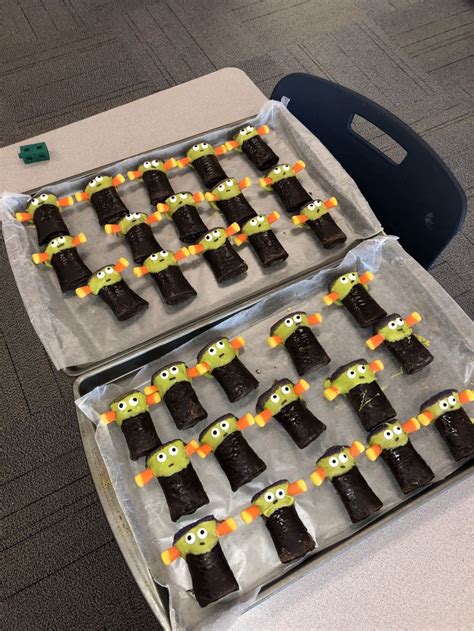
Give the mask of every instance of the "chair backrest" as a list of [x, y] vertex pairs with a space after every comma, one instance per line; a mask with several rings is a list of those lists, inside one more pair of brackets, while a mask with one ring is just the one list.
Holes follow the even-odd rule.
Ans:
[[[271, 98], [279, 101], [283, 96], [290, 98], [287, 109], [321, 140], [356, 182], [388, 234], [399, 235], [401, 245], [427, 269], [462, 226], [466, 213], [466, 197], [457, 180], [439, 157], [413, 130], [383, 107], [359, 94], [339, 85], [309, 74], [295, 73], [282, 78], [274, 88]], [[399, 165], [353, 130], [352, 122], [355, 115], [362, 117], [390, 136], [408, 153]]]

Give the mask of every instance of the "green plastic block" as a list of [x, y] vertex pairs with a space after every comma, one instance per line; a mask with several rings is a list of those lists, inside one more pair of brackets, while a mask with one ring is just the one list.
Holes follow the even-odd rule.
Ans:
[[20, 152], [17, 156], [26, 164], [33, 163], [50, 159], [49, 151], [45, 142], [40, 142], [33, 144], [20, 146]]

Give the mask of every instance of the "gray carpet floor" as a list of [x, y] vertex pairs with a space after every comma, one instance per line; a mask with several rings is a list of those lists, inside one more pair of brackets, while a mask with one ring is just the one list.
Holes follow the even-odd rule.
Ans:
[[[292, 71], [307, 71], [343, 84], [381, 103], [411, 125], [445, 160], [468, 193], [471, 208], [474, 189], [472, 132], [474, 77], [472, 66], [474, 8], [470, 0], [38, 0], [2, 0], [0, 8], [0, 75], [0, 144], [7, 145], [130, 101], [226, 66], [240, 66], [268, 96], [278, 79]], [[72, 398], [72, 380], [53, 369], [25, 314], [1, 240], [0, 312], [1, 318], [0, 359], [1, 416], [3, 421], [2, 588], [4, 629], [149, 629], [155, 621], [123, 561], [96, 496], [83, 452]], [[462, 230], [433, 267], [432, 274], [469, 314], [474, 314], [473, 259], [473, 223], [472, 210]]]

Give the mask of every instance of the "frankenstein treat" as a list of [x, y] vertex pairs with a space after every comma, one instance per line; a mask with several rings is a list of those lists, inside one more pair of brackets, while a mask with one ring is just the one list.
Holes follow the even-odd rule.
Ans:
[[70, 234], [61, 214], [61, 208], [73, 205], [74, 201], [72, 197], [57, 198], [54, 194], [42, 193], [32, 198], [27, 205], [24, 212], [18, 212], [15, 216], [17, 220], [23, 223], [33, 223], [36, 227], [38, 243], [41, 246], [47, 245], [51, 240], [57, 236], [65, 236]]
[[239, 590], [239, 586], [225, 557], [219, 542], [219, 538], [234, 531], [237, 527], [235, 520], [231, 518], [219, 523], [212, 514], [186, 526], [176, 533], [172, 547], [162, 552], [161, 557], [164, 564], [169, 565], [180, 557], [184, 558], [188, 566], [192, 581], [194, 596], [201, 607], [205, 607], [231, 593]]
[[411, 419], [402, 425], [396, 418], [393, 422], [383, 423], [375, 428], [368, 436], [369, 447], [364, 451], [368, 459], [374, 461], [380, 456], [390, 470], [403, 493], [406, 494], [427, 484], [435, 477], [431, 469], [413, 446], [407, 434], [417, 431], [421, 427], [417, 419]]
[[204, 458], [213, 451], [218, 462], [228, 479], [232, 490], [235, 491], [245, 484], [251, 481], [266, 469], [265, 463], [261, 460], [242, 435], [242, 430], [254, 424], [254, 420], [252, 414], [246, 414], [238, 420], [233, 414], [225, 414], [206, 427], [199, 436], [200, 446], [197, 451], [198, 455]]
[[153, 253], [162, 249], [160, 245], [157, 241], [150, 226], [162, 218], [158, 211], [150, 215], [140, 212], [130, 213], [121, 218], [119, 222], [115, 224], [106, 224], [104, 227], [106, 234], [119, 234], [125, 238], [131, 250], [134, 261], [141, 265], [145, 259]]
[[303, 393], [309, 389], [309, 384], [304, 380], [298, 381], [295, 385], [288, 379], [275, 380], [271, 387], [258, 398], [256, 406], [257, 415], [254, 420], [261, 427], [265, 426], [273, 416], [278, 421], [300, 449], [304, 448], [321, 435], [325, 431], [326, 427], [307, 407], [302, 397]]
[[101, 420], [107, 424], [114, 422], [120, 427], [127, 443], [131, 460], [137, 460], [160, 446], [161, 442], [154, 427], [149, 411], [149, 406], [159, 402], [159, 397], [156, 393], [148, 396], [139, 391], [131, 391], [116, 398], [109, 405], [110, 409], [101, 415]]
[[207, 373], [216, 379], [226, 394], [230, 402], [234, 402], [241, 399], [258, 387], [258, 381], [243, 364], [238, 357], [239, 351], [245, 344], [244, 338], [240, 336], [230, 340], [226, 337], [217, 339], [204, 347], [198, 354], [198, 364], [197, 368], [200, 370], [204, 369]]
[[417, 419], [423, 426], [434, 424], [455, 460], [460, 460], [474, 455], [474, 422], [461, 406], [474, 400], [473, 390], [467, 389], [459, 392], [454, 389], [447, 389], [431, 397], [420, 406], [420, 414]]
[[287, 259], [288, 254], [274, 233], [271, 228], [271, 224], [278, 220], [280, 216], [275, 210], [268, 215], [258, 215], [245, 222], [242, 227], [242, 232], [234, 238], [234, 243], [239, 246], [248, 241], [257, 255], [263, 267], [266, 268], [279, 263]]
[[347, 237], [343, 231], [339, 228], [334, 220], [329, 213], [329, 210], [337, 205], [337, 201], [334, 196], [325, 201], [317, 199], [312, 201], [299, 210], [299, 214], [292, 217], [293, 224], [297, 226], [307, 224], [320, 241], [324, 248], [329, 249], [346, 242]]
[[165, 161], [153, 159], [145, 161], [137, 167], [137, 170], [128, 172], [126, 177], [130, 180], [142, 179], [147, 189], [151, 205], [155, 208], [158, 203], [164, 202], [167, 197], [171, 196], [174, 192], [167, 175], [167, 171], [177, 166], [176, 160], [171, 158]]
[[249, 178], [245, 178], [239, 181], [234, 178], [229, 178], [221, 182], [209, 192], [205, 193], [205, 199], [210, 203], [211, 207], [218, 211], [222, 214], [229, 226], [235, 222], [240, 225], [249, 219], [258, 215], [245, 197], [241, 191], [250, 186], [251, 182]]
[[330, 480], [349, 515], [352, 522], [356, 523], [371, 516], [379, 510], [383, 504], [370, 487], [356, 466], [355, 458], [365, 450], [361, 442], [355, 441], [350, 447], [341, 445], [330, 447], [316, 463], [316, 469], [311, 475], [311, 480], [316, 486], [320, 486], [326, 478]]
[[261, 136], [269, 133], [270, 129], [267, 125], [263, 125], [257, 128], [251, 125], [246, 125], [239, 130], [234, 136], [233, 140], [225, 143], [226, 149], [229, 151], [234, 149], [242, 151], [250, 160], [259, 171], [266, 171], [278, 163], [279, 158], [273, 151], [266, 142], [262, 140]]
[[90, 201], [94, 208], [101, 226], [108, 224], [118, 223], [123, 216], [130, 214], [130, 212], [118, 194], [116, 188], [125, 182], [124, 176], [120, 174], [113, 177], [105, 175], [99, 175], [89, 181], [84, 191], [75, 194], [76, 201]]
[[205, 369], [198, 365], [190, 368], [183, 362], [176, 362], [162, 367], [153, 374], [151, 381], [152, 385], [144, 389], [146, 394], [157, 392], [166, 405], [176, 425], [179, 430], [190, 428], [207, 417], [207, 413], [201, 404], [190, 381], [204, 373]]
[[358, 272], [348, 272], [335, 279], [329, 287], [330, 293], [323, 297], [324, 302], [328, 307], [334, 303], [337, 305], [343, 305], [355, 319], [359, 326], [364, 328], [373, 325], [379, 320], [387, 314], [370, 295], [366, 287], [367, 283], [374, 279], [372, 272], [366, 272], [359, 276]]
[[168, 218], [172, 221], [178, 233], [179, 239], [186, 244], [192, 244], [199, 240], [208, 230], [207, 226], [203, 222], [198, 211], [198, 203], [204, 200], [204, 196], [202, 192], [191, 193], [189, 192], [181, 192], [172, 195], [166, 198], [165, 203], [159, 203], [157, 207], [159, 211], [166, 214]]
[[202, 506], [209, 503], [207, 495], [190, 461], [190, 457], [196, 450], [198, 446], [197, 441], [192, 441], [186, 445], [179, 439], [175, 439], [160, 446], [147, 455], [146, 462], [147, 468], [135, 477], [136, 484], [141, 487], [156, 478], [164, 494], [169, 509], [171, 520], [176, 521], [182, 517], [193, 513]]
[[281, 563], [287, 563], [303, 557], [315, 548], [315, 542], [298, 515], [296, 510], [294, 496], [308, 489], [303, 479], [290, 484], [287, 480], [281, 480], [260, 491], [251, 499], [252, 505], [241, 512], [241, 517], [246, 524], [250, 523], [259, 516], [261, 516], [271, 537]]
[[324, 395], [327, 400], [332, 401], [339, 395], [345, 395], [352, 408], [359, 418], [365, 430], [370, 432], [377, 424], [396, 418], [396, 412], [376, 381], [375, 373], [383, 370], [384, 366], [380, 360], [375, 360], [369, 364], [365, 359], [359, 359], [341, 366], [330, 377], [324, 381]]
[[233, 224], [227, 228], [215, 228], [206, 233], [197, 244], [188, 246], [189, 253], [193, 255], [202, 254], [208, 263], [218, 283], [239, 277], [246, 273], [248, 266], [235, 250], [229, 242], [228, 237], [237, 233], [240, 229], [238, 224]]
[[266, 177], [260, 178], [259, 183], [264, 189], [269, 191], [273, 190], [277, 195], [288, 213], [295, 213], [302, 207], [312, 201], [311, 197], [301, 184], [298, 179], [296, 174], [305, 168], [304, 162], [299, 160], [292, 166], [285, 164], [281, 164], [275, 167], [268, 173]]
[[98, 295], [112, 311], [118, 320], [126, 320], [132, 317], [148, 307], [148, 302], [135, 293], [125, 282], [122, 278], [121, 273], [129, 264], [127, 259], [121, 258], [114, 266], [110, 265], [101, 268], [92, 274], [88, 281], [87, 285], [76, 288], [76, 293], [78, 297], [83, 298], [91, 294]]
[[310, 327], [321, 324], [322, 320], [321, 314], [317, 313], [308, 315], [305, 311], [291, 313], [277, 321], [271, 328], [270, 332], [270, 336], [267, 341], [270, 347], [274, 348], [280, 345], [284, 346], [291, 358], [298, 374], [301, 376], [313, 369], [329, 363], [330, 359], [326, 352], [316, 338]]
[[225, 146], [221, 145], [216, 147], [206, 141], [193, 144], [188, 150], [186, 157], [177, 160], [178, 167], [182, 167], [189, 165], [195, 169], [206, 188], [211, 189], [219, 182], [227, 177], [226, 173], [222, 168], [216, 156], [221, 155], [226, 152]]
[[55, 272], [63, 292], [77, 288], [87, 283], [91, 275], [91, 270], [87, 267], [78, 253], [76, 247], [86, 242], [86, 236], [82, 233], [74, 237], [67, 235], [56, 237], [50, 241], [45, 249], [43, 253], [34, 253], [31, 258], [36, 265], [43, 263], [47, 268], [53, 268]]
[[145, 259], [142, 266], [133, 268], [134, 274], [138, 277], [149, 274], [156, 283], [165, 303], [171, 305], [177, 304], [196, 296], [196, 292], [184, 276], [177, 263], [190, 254], [186, 248], [182, 248], [174, 253], [167, 250], [163, 250], [155, 252]]
[[405, 373], [412, 374], [421, 370], [432, 362], [434, 358], [427, 349], [429, 341], [419, 335], [413, 333], [412, 326], [418, 323], [422, 318], [417, 312], [413, 312], [404, 319], [396, 313], [381, 318], [374, 328], [375, 335], [366, 341], [369, 348], [373, 350], [383, 343], [385, 347], [389, 350], [398, 362]]

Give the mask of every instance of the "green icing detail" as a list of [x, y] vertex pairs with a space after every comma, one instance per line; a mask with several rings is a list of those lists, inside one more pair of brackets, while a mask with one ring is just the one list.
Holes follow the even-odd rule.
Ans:
[[156, 170], [165, 173], [164, 164], [162, 160], [147, 160], [138, 166], [137, 170], [142, 174], [147, 171], [151, 171]]
[[371, 435], [369, 441], [369, 446], [378, 445], [383, 450], [389, 450], [404, 446], [409, 442], [409, 438], [407, 434], [403, 429], [400, 423], [396, 419], [393, 423], [391, 422], [385, 423], [383, 429], [376, 433]]
[[212, 520], [200, 521], [197, 525], [186, 530], [180, 538], [175, 541], [174, 545], [184, 558], [188, 554], [193, 554], [195, 555], [204, 554], [211, 551], [218, 544], [217, 523], [214, 519]]
[[125, 215], [119, 222], [120, 229], [122, 235], [126, 235], [131, 228], [142, 223], [145, 223], [147, 218], [147, 214], [142, 212], [135, 212]]
[[384, 336], [385, 341], [390, 342], [396, 342], [407, 338], [414, 333], [413, 331], [405, 322], [400, 316], [396, 316], [398, 317], [392, 319], [384, 326], [376, 331]]
[[289, 380], [286, 384], [280, 385], [272, 391], [272, 393], [264, 403], [264, 407], [270, 410], [273, 416], [281, 411], [284, 407], [293, 402], [297, 401], [300, 397], [294, 392], [294, 388], [292, 383]]
[[317, 461], [316, 466], [323, 468], [329, 480], [331, 480], [335, 477], [348, 473], [355, 465], [355, 460], [351, 455], [348, 447], [342, 447], [340, 451], [322, 458]]
[[50, 258], [44, 263], [48, 267], [52, 267], [51, 262], [51, 257], [61, 251], [68, 249], [74, 248], [73, 241], [73, 237], [69, 235], [62, 236], [56, 237], [50, 241], [45, 249], [45, 253], [47, 253]]
[[276, 511], [284, 507], [288, 507], [293, 505], [295, 501], [293, 497], [288, 493], [289, 481], [283, 480], [278, 483], [265, 489], [263, 493], [254, 499], [252, 503], [258, 507], [262, 516], [268, 518]]
[[303, 215], [310, 220], [316, 220], [320, 218], [329, 212], [329, 210], [326, 206], [322, 200], [317, 199], [309, 203], [304, 207], [300, 210], [299, 214]]
[[151, 469], [156, 477], [169, 477], [183, 470], [189, 465], [190, 461], [189, 457], [186, 452], [184, 443], [179, 438], [159, 448], [150, 455], [146, 461], [147, 467]]
[[168, 390], [179, 382], [189, 382], [191, 381], [187, 374], [187, 369], [184, 362], [179, 362], [163, 368], [153, 376], [153, 383], [157, 388], [160, 396], [162, 399]]
[[246, 140], [248, 140], [253, 137], [259, 136], [259, 134], [254, 126], [250, 125], [241, 128], [234, 136], [234, 140], [239, 143], [240, 147]]
[[176, 211], [180, 208], [186, 205], [190, 205], [197, 209], [197, 204], [194, 200], [192, 193], [183, 191], [184, 192], [177, 193], [168, 197], [165, 201], [169, 208], [168, 215], [171, 218]]
[[189, 148], [187, 152], [187, 156], [191, 163], [195, 160], [203, 156], [208, 155], [215, 155], [215, 150], [212, 144], [205, 142], [196, 143]]
[[43, 205], [48, 204], [55, 206], [60, 210], [61, 210], [56, 196], [51, 194], [42, 193], [34, 198], [30, 201], [24, 211], [30, 213], [33, 218], [36, 209]]
[[215, 451], [217, 448], [224, 440], [228, 436], [233, 432], [240, 431], [237, 425], [237, 418], [232, 414], [212, 424], [200, 438], [201, 442], [208, 445]]
[[334, 302], [337, 304], [341, 304], [341, 302], [350, 292], [354, 286], [358, 284], [367, 289], [361, 282], [360, 284], [359, 275], [357, 272], [349, 272], [340, 276], [334, 281], [330, 287], [330, 292], [337, 292], [339, 295], [339, 299]]
[[283, 179], [296, 176], [296, 174], [292, 167], [288, 164], [280, 164], [275, 167], [268, 173], [266, 177], [270, 178], [273, 183], [277, 182]]
[[176, 260], [172, 251], [162, 250], [152, 254], [144, 260], [143, 266], [147, 268], [148, 272], [153, 273], [158, 273], [165, 270], [171, 266], [177, 266], [178, 264]]
[[87, 187], [86, 185], [85, 192], [91, 196], [95, 193], [102, 190], [113, 187], [112, 181], [112, 177], [105, 175], [98, 175], [88, 182]]
[[274, 329], [272, 329], [272, 335], [276, 335], [282, 338], [283, 345], [289, 337], [299, 328], [304, 327], [310, 328], [308, 321], [306, 312], [296, 312], [291, 314], [290, 314]]
[[199, 362], [206, 362], [211, 368], [211, 372], [216, 368], [226, 365], [239, 355], [232, 346], [227, 338], [223, 338], [207, 346], [203, 353], [199, 355]]
[[149, 409], [146, 401], [146, 397], [141, 391], [134, 391], [128, 393], [121, 398], [117, 399], [110, 403], [110, 409], [116, 413], [116, 422], [120, 427], [124, 421], [128, 419], [148, 411]]
[[248, 236], [264, 232], [271, 230], [271, 225], [268, 219], [265, 215], [258, 215], [250, 219], [242, 226], [242, 232]]
[[368, 384], [376, 380], [376, 376], [368, 364], [356, 364], [352, 365], [334, 380], [326, 379], [324, 383], [324, 388], [328, 388], [334, 386], [338, 389], [340, 394], [346, 394], [356, 386], [363, 383]]
[[447, 413], [457, 410], [461, 409], [461, 404], [459, 401], [458, 393], [453, 391], [449, 396], [446, 396], [439, 400], [434, 404], [427, 408], [433, 416], [433, 420], [436, 420], [440, 416]]
[[91, 277], [88, 282], [91, 292], [95, 295], [97, 295], [103, 287], [112, 285], [122, 280], [121, 274], [116, 271], [112, 265], [108, 265], [96, 271]]
[[228, 200], [233, 198], [241, 194], [241, 190], [239, 186], [238, 182], [236, 178], [229, 178], [222, 181], [215, 186], [211, 191], [212, 194], [217, 197], [220, 201], [224, 200]]
[[227, 236], [225, 230], [222, 228], [214, 228], [206, 233], [201, 239], [199, 243], [204, 249], [205, 251], [212, 250], [216, 250], [223, 246], [227, 240]]

